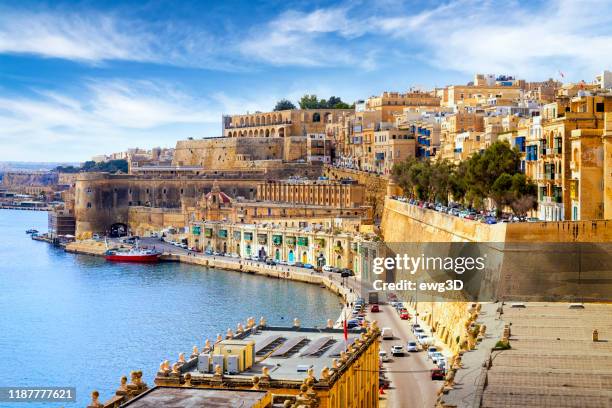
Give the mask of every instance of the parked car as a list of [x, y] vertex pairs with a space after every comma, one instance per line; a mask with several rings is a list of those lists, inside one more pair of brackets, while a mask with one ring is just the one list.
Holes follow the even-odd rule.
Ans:
[[439, 368], [446, 369], [447, 367], [447, 362], [446, 357], [441, 357], [436, 360], [436, 364]]
[[309, 263], [305, 263], [304, 265], [303, 263], [303, 267], [307, 269], [314, 269], [314, 266], [313, 265]]
[[341, 273], [344, 278], [345, 277], [353, 276], [355, 275], [353, 271], [351, 269], [345, 268], [341, 270]]
[[425, 334], [424, 333], [422, 334], [418, 334], [416, 335], [417, 341], [419, 344], [423, 345], [423, 346], [428, 344], [431, 343], [431, 339]]
[[410, 318], [410, 314], [406, 311], [404, 311], [400, 313], [400, 319], [405, 320], [409, 320]]
[[372, 313], [376, 313], [380, 312], [380, 309], [378, 304], [373, 304], [370, 309], [371, 314]]
[[418, 350], [418, 344], [414, 341], [409, 341], [407, 344], [406, 348], [408, 352], [417, 352]]
[[431, 359], [434, 364], [437, 365], [439, 360], [444, 359], [444, 355], [440, 352], [437, 351], [431, 354]]
[[301, 262], [295, 262], [293, 265], [293, 266], [298, 267], [304, 267], [304, 264]]
[[347, 328], [350, 329], [355, 328], [360, 326], [359, 321], [356, 319], [349, 319], [347, 322]]
[[445, 378], [445, 370], [440, 368], [435, 368], [431, 370], [431, 379], [434, 380], [444, 380]]
[[324, 265], [322, 268], [323, 271], [326, 272], [332, 272], [332, 267], [329, 265]]
[[427, 349], [427, 358], [430, 359], [433, 353], [438, 352], [437, 347], [432, 346]]
[[412, 324], [412, 332], [415, 333], [417, 329], [421, 329], [420, 324], [416, 323]]
[[384, 362], [388, 362], [389, 361], [389, 357], [386, 351], [382, 350], [379, 351], [379, 356], [380, 360]]
[[268, 258], [265, 263], [268, 265], [269, 265], [273, 266], [277, 264], [277, 263], [274, 259], [270, 258]]
[[404, 354], [404, 349], [402, 345], [393, 345], [391, 349], [391, 354], [394, 356], [403, 356]]
[[281, 265], [288, 265], [288, 262], [285, 260], [280, 260], [279, 263]]
[[495, 224], [497, 223], [497, 219], [493, 216], [487, 216], [482, 219], [482, 221], [483, 223], [488, 224]]

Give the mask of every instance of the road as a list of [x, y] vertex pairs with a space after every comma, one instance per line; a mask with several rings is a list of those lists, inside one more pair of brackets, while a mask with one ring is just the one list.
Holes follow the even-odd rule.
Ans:
[[432, 381], [430, 375], [430, 369], [434, 367], [430, 360], [427, 360], [425, 351], [405, 353], [403, 357], [391, 357], [391, 347], [397, 344], [405, 347], [408, 341], [416, 340], [410, 331], [410, 321], [400, 319], [399, 315], [391, 305], [380, 305], [380, 313], [372, 313], [368, 312], [367, 317], [370, 321], [377, 320], [380, 328], [387, 327], [391, 328], [395, 337], [395, 340], [382, 340], [381, 348], [387, 352], [391, 360], [383, 364], [388, 377], [391, 381], [391, 386], [388, 392], [388, 408], [423, 408], [434, 407], [438, 391], [442, 385], [442, 381]]

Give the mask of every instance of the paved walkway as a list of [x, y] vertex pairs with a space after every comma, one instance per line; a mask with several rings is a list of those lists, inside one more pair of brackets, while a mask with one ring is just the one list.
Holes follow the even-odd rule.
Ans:
[[503, 320], [497, 319], [497, 309], [501, 303], [482, 303], [482, 307], [476, 323], [482, 325], [486, 325], [486, 331], [485, 336], [481, 343], [477, 345], [477, 348], [463, 354], [462, 360], [462, 368], [458, 370], [455, 375], [455, 384], [452, 390], [442, 397], [442, 401], [444, 405], [468, 408], [476, 408], [480, 406], [480, 400], [483, 391], [485, 374], [484, 362], [488, 361], [492, 349], [501, 337], [503, 333], [504, 324]]

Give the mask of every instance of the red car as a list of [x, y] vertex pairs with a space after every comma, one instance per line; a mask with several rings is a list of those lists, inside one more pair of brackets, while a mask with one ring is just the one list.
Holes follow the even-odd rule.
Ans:
[[410, 316], [408, 312], [404, 311], [400, 313], [400, 319], [405, 320], [409, 320], [410, 318]]
[[379, 305], [377, 304], [373, 304], [371, 307], [370, 312], [375, 313], [376, 313], [380, 312]]
[[445, 372], [443, 369], [437, 368], [435, 368], [431, 370], [431, 379], [434, 380], [444, 380], [445, 376]]

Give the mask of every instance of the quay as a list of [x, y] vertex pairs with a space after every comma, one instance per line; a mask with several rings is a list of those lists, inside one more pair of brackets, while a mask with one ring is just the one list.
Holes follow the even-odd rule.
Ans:
[[[359, 296], [359, 282], [346, 278], [346, 285], [343, 285], [342, 279], [338, 274], [319, 272], [312, 270], [303, 271], [296, 267], [279, 265], [266, 265], [266, 263], [219, 256], [212, 256], [190, 252], [189, 256], [185, 250], [182, 254], [177, 253], [163, 252], [160, 259], [165, 262], [179, 262], [222, 270], [253, 274], [271, 278], [284, 279], [317, 285], [324, 287], [340, 297], [345, 306], [334, 326], [340, 327], [343, 316], [350, 315], [349, 305]], [[103, 256], [108, 248], [105, 243], [92, 240], [70, 242], [65, 246], [64, 251], [71, 253], [98, 256]]]
[[0, 209], [18, 210], [31, 211], [51, 211], [52, 208], [48, 206], [42, 207], [30, 207], [22, 206], [4, 205], [0, 205]]

